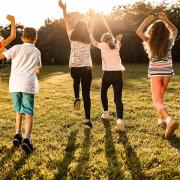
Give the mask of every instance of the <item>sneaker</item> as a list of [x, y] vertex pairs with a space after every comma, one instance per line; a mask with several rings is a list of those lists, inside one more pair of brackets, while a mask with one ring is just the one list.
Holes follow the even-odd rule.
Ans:
[[22, 136], [19, 134], [15, 134], [13, 141], [13, 145], [16, 147], [19, 147], [21, 145], [22, 141]]
[[85, 120], [84, 124], [84, 128], [88, 128], [89, 129], [93, 128], [93, 125], [90, 120]]
[[171, 119], [166, 128], [165, 133], [165, 138], [171, 138], [174, 134], [176, 129], [178, 129], [179, 125], [175, 120]]
[[117, 131], [126, 132], [126, 129], [124, 123], [121, 119], [118, 119], [116, 124], [115, 127], [115, 128]]
[[158, 121], [157, 126], [163, 129], [166, 129], [166, 122], [162, 119], [158, 119]]
[[29, 139], [25, 138], [22, 143], [21, 146], [23, 150], [24, 150], [26, 154], [32, 153], [33, 152], [33, 148], [32, 144], [31, 144]]
[[102, 119], [109, 119], [110, 115], [109, 116], [109, 111], [104, 111], [102, 115], [101, 116]]
[[80, 110], [80, 106], [81, 102], [80, 99], [76, 99], [74, 102], [74, 110], [79, 111]]

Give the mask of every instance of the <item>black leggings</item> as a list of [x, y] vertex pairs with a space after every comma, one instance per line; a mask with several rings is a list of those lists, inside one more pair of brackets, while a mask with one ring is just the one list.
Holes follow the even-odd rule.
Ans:
[[122, 76], [122, 72], [120, 71], [104, 71], [102, 79], [101, 95], [101, 99], [104, 111], [108, 111], [108, 101], [107, 94], [108, 88], [112, 85], [114, 93], [114, 102], [116, 106], [117, 118], [123, 119], [123, 111], [122, 94], [123, 83]]
[[72, 67], [71, 70], [71, 75], [73, 79], [73, 85], [75, 97], [77, 99], [79, 99], [80, 85], [81, 82], [82, 90], [82, 94], [84, 103], [85, 117], [86, 119], [90, 119], [91, 99], [90, 101], [90, 91], [92, 79], [92, 76], [91, 67]]

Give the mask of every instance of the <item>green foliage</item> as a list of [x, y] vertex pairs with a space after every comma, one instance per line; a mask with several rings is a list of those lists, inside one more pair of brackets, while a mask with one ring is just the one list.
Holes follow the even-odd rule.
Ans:
[[[104, 16], [115, 35], [123, 32], [124, 36], [122, 43], [121, 53], [122, 61], [126, 63], [131, 63], [129, 62], [138, 63], [147, 62], [147, 56], [143, 48], [141, 41], [135, 33], [140, 23], [150, 14], [156, 14], [162, 11], [165, 11], [170, 19], [176, 26], [180, 31], [180, 5], [179, 1], [175, 4], [171, 5], [165, 2], [158, 5], [154, 5], [146, 1], [140, 1], [130, 5], [123, 5], [115, 6], [112, 10], [111, 14], [107, 15], [99, 14], [96, 19], [96, 27], [94, 35], [97, 40], [100, 41], [102, 34], [107, 31], [106, 27], [102, 21], [101, 16]], [[42, 58], [43, 64], [59, 64], [61, 65], [68, 64], [69, 60], [70, 50], [70, 44], [65, 29], [63, 19], [56, 20], [52, 21], [47, 19], [42, 27], [38, 30], [39, 39], [37, 43], [37, 47], [41, 50], [42, 54]], [[74, 26], [78, 20], [84, 20], [89, 27], [90, 21], [90, 16], [95, 12], [91, 9], [88, 13], [82, 14], [77, 12], [69, 13], [69, 17], [71, 25]], [[93, 60], [95, 64], [101, 63], [101, 58], [100, 51], [96, 48], [92, 47], [91, 51]], [[174, 61], [178, 61], [180, 58], [180, 39], [178, 39], [175, 44], [173, 51], [173, 55]], [[20, 43], [20, 38], [21, 30], [18, 26], [18, 35], [16, 41], [12, 44]], [[3, 33], [5, 37], [9, 34], [9, 27], [4, 27]]]

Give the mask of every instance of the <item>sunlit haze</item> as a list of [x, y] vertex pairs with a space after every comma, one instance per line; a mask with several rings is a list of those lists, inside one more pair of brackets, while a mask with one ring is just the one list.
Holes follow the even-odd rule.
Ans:
[[[58, 5], [58, 0], [0, 0], [0, 23], [1, 25], [5, 25], [8, 23], [5, 18], [6, 14], [10, 14], [15, 15], [17, 22], [22, 24], [26, 26], [32, 26], [37, 28], [44, 24], [44, 20], [48, 18], [53, 19], [57, 19], [61, 17], [62, 17], [62, 13], [60, 9], [58, 8], [57, 3]], [[94, 9], [95, 11], [107, 13], [111, 12], [112, 8], [116, 5], [125, 4], [131, 4], [137, 2], [137, 0], [85, 0], [66, 0], [69, 12], [76, 11], [82, 12], [86, 12], [90, 9]], [[166, 2], [173, 3], [175, 3], [175, 0], [166, 0]], [[150, 1], [153, 2], [162, 2], [161, 0], [157, 0], [155, 1]]]

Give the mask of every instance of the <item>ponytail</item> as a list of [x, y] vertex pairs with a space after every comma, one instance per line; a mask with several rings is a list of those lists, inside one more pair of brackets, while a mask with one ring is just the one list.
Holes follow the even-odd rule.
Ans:
[[107, 42], [110, 49], [115, 49], [116, 47], [115, 43], [112, 41], [110, 40]]

